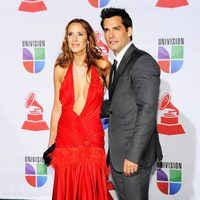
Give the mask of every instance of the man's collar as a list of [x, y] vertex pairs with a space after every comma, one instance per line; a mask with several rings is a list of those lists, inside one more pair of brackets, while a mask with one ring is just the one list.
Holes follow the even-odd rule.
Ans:
[[131, 46], [132, 42], [131, 40], [118, 54], [115, 58], [118, 64], [116, 65], [118, 66], [122, 59], [128, 48]]

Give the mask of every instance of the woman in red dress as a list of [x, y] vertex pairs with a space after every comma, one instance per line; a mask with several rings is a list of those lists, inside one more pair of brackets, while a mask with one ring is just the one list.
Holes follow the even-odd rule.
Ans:
[[51, 156], [51, 165], [55, 170], [53, 193], [52, 200], [108, 200], [107, 192], [106, 181], [108, 174], [106, 163], [106, 156], [104, 148], [104, 133], [100, 118], [100, 112], [104, 94], [104, 85], [108, 85], [108, 76], [110, 67], [110, 63], [102, 59], [100, 51], [96, 44], [95, 34], [88, 22], [82, 19], [73, 19], [66, 27], [64, 40], [62, 46], [62, 52], [57, 58], [54, 71], [54, 82], [55, 90], [54, 103], [51, 118], [51, 125], [50, 130], [49, 145], [56, 144], [55, 149]]

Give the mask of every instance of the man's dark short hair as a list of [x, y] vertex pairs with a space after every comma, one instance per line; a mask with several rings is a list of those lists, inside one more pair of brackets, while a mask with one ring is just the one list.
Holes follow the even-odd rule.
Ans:
[[104, 28], [103, 23], [106, 18], [110, 18], [116, 16], [118, 16], [122, 18], [122, 22], [126, 29], [129, 29], [127, 28], [132, 27], [132, 20], [129, 15], [125, 10], [126, 9], [116, 8], [105, 8], [101, 11], [101, 15], [100, 16], [102, 20], [101, 21], [101, 26], [104, 31]]

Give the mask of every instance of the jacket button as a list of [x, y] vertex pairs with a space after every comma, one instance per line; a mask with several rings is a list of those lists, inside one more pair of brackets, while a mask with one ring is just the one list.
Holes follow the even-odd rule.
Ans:
[[111, 109], [109, 112], [111, 115], [113, 113]]

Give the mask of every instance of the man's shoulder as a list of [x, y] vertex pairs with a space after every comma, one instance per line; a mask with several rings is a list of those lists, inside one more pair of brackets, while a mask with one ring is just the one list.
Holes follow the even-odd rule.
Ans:
[[133, 55], [136, 53], [137, 53], [141, 55], [147, 55], [151, 57], [152, 57], [151, 54], [144, 50], [139, 48], [136, 46], [134, 46], [136, 45], [132, 43], [128, 49], [127, 48], [127, 52], [130, 51], [131, 51], [132, 56]]
[[132, 48], [130, 50], [132, 51], [130, 55], [130, 59], [131, 58], [130, 60], [131, 62], [135, 62], [137, 60], [142, 56], [144, 55], [148, 55], [148, 53], [140, 49], [139, 49], [133, 45], [134, 46], [131, 45]]
[[140, 60], [144, 59], [145, 60], [152, 60], [154, 63], [156, 61], [154, 57], [149, 53], [148, 52], [141, 49], [136, 48], [132, 54], [133, 57], [135, 53], [136, 54], [139, 56], [137, 57], [141, 59]]
[[135, 46], [135, 50], [134, 48], [133, 54], [137, 53], [138, 54], [142, 56], [144, 55], [152, 57], [153, 56], [149, 55], [151, 54], [143, 50], [136, 47]]
[[127, 51], [124, 56], [125, 59], [127, 59], [127, 62], [132, 64], [137, 62], [138, 63], [137, 61], [145, 62], [148, 61], [155, 63], [156, 63], [156, 61], [152, 55], [146, 51], [143, 50], [138, 48], [133, 44], [127, 49]]
[[127, 48], [126, 54], [135, 59], [136, 57], [136, 59], [140, 57], [140, 56], [147, 55], [151, 55], [149, 54], [143, 50], [138, 48], [132, 43], [128, 49]]
[[[134, 62], [135, 69], [138, 68], [136, 69], [144, 70], [145, 67], [145, 71], [148, 67], [149, 71], [151, 69], [156, 70], [156, 72], [160, 73], [160, 68], [155, 58], [149, 53], [143, 50], [137, 48], [136, 50], [135, 48], [135, 54], [138, 54], [137, 59], [131, 59], [135, 61]], [[134, 56], [134, 53], [133, 54]]]

